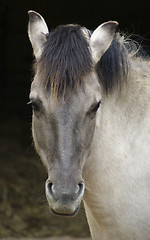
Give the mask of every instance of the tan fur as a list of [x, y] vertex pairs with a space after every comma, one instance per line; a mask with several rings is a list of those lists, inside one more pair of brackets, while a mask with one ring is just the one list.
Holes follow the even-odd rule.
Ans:
[[86, 189], [84, 197], [85, 207], [93, 239], [96, 240], [102, 240], [106, 239], [113, 240], [146, 240], [150, 239], [150, 209], [149, 205], [150, 201], [150, 104], [150, 82], [149, 78], [150, 74], [149, 62], [140, 59], [132, 61], [132, 68], [130, 71], [130, 77], [127, 83], [122, 90], [122, 92], [108, 97], [103, 96], [103, 103], [99, 112], [99, 119], [91, 151], [91, 155], [86, 163], [84, 174], [84, 179], [86, 183]]
[[[86, 57], [90, 54], [88, 64], [84, 65], [86, 58], [83, 51], [75, 60], [71, 66], [68, 58], [67, 63], [66, 73], [72, 73], [81, 65], [80, 74], [73, 79], [78, 81], [75, 92], [68, 82], [68, 76], [66, 75], [64, 87], [66, 96], [65, 101], [60, 93], [56, 103], [54, 97], [50, 93], [50, 89], [46, 88], [42, 81], [42, 70], [50, 71], [47, 69], [40, 70], [37, 62], [37, 69], [35, 77], [31, 87], [30, 99], [33, 106], [33, 112], [32, 129], [35, 146], [47, 170], [48, 176], [46, 183], [46, 192], [48, 203], [54, 214], [65, 215], [74, 215], [77, 211], [82, 198], [83, 197], [86, 213], [93, 240], [150, 240], [150, 63], [149, 59], [143, 59], [136, 56], [137, 52], [137, 48], [133, 47], [134, 51], [130, 51], [127, 46], [123, 38], [117, 37], [111, 45], [117, 23], [115, 22], [108, 22], [99, 26], [90, 38], [87, 31], [82, 32], [82, 36], [77, 30], [75, 40], [77, 36], [85, 38], [88, 44]], [[43, 48], [43, 44], [46, 40], [45, 36], [42, 42], [35, 41], [35, 29], [40, 36], [43, 28], [47, 35], [47, 28], [43, 19], [40, 15], [32, 11], [30, 14], [29, 35], [37, 59], [42, 52]], [[56, 67], [53, 70], [53, 77], [57, 72], [60, 61], [69, 55], [61, 55], [62, 47], [58, 58], [55, 50], [52, 58], [51, 56], [44, 58], [48, 67], [50, 59], [52, 67], [54, 62]], [[96, 65], [100, 57], [99, 70], [94, 70], [91, 64], [91, 58]], [[55, 94], [58, 90], [57, 85], [61, 87], [60, 82], [53, 88]], [[70, 51], [70, 40], [67, 46], [67, 52]], [[83, 53], [84, 61], [79, 61]], [[75, 68], [76, 60], [78, 60], [78, 67]], [[59, 68], [61, 74], [64, 65]], [[101, 55], [108, 49], [107, 54]], [[38, 43], [41, 49], [36, 48]], [[52, 78], [52, 84], [56, 79]], [[78, 84], [82, 81], [85, 84]], [[81, 31], [80, 27], [75, 26]], [[54, 43], [57, 39], [53, 38]], [[45, 77], [44, 81], [48, 81]], [[60, 74], [58, 79], [61, 79]], [[45, 54], [47, 54], [46, 47]]]

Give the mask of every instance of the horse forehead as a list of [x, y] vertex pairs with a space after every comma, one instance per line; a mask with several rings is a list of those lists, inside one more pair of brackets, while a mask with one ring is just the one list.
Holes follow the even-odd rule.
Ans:
[[[69, 107], [72, 109], [79, 108], [79, 109], [83, 107], [84, 105], [88, 106], [92, 102], [95, 100], [99, 101], [101, 97], [101, 88], [97, 79], [96, 75], [93, 72], [87, 76], [86, 77], [84, 80], [85, 82], [84, 86], [79, 85], [77, 89], [73, 91], [71, 90], [69, 89], [71, 88], [66, 89], [67, 91], [66, 97], [65, 98], [63, 102], [63, 97], [60, 97], [60, 105], [64, 105]], [[59, 97], [58, 99], [58, 105], [59, 103]]]
[[62, 99], [58, 100], [57, 101], [56, 106], [54, 102], [54, 105], [53, 110], [55, 117], [57, 117], [61, 119], [65, 119], [71, 123], [72, 122], [76, 119], [76, 116], [80, 116], [81, 113], [82, 115], [82, 110], [84, 109], [86, 102], [85, 102], [83, 97], [72, 96], [65, 100]]
[[37, 73], [36, 75], [33, 82], [32, 82], [30, 94], [30, 98], [39, 98], [43, 103], [46, 107], [47, 111], [56, 111], [56, 107], [58, 110], [58, 112], [65, 112], [70, 111], [68, 112], [74, 113], [80, 109], [80, 110], [84, 110], [84, 106], [90, 106], [91, 102], [95, 100], [99, 101], [101, 97], [101, 87], [98, 81], [97, 76], [94, 71], [93, 71], [86, 76], [85, 77], [84, 82], [85, 82], [84, 86], [78, 85], [77, 89], [75, 90], [69, 89], [71, 88], [66, 88], [66, 93], [65, 97], [61, 96], [58, 96], [58, 98], [54, 98], [51, 94], [50, 88], [48, 91], [40, 82], [39, 76], [40, 77]]

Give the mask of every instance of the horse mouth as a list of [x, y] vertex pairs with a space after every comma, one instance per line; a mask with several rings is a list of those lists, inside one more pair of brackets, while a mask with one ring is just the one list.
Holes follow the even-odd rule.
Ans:
[[68, 217], [72, 217], [76, 216], [79, 210], [79, 207], [77, 207], [75, 211], [73, 213], [69, 213], [57, 212], [51, 208], [50, 209], [52, 214], [56, 216], [63, 216]]

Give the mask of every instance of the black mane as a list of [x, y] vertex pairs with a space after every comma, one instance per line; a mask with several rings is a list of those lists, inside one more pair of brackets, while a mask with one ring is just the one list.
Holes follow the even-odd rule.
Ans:
[[[65, 25], [57, 28], [48, 35], [47, 38], [42, 55], [39, 61], [39, 68], [47, 88], [50, 88], [53, 95], [57, 96], [65, 93], [66, 88], [70, 87], [72, 90], [80, 84], [80, 85], [84, 83], [84, 76], [90, 72], [93, 68], [93, 64], [90, 49], [82, 27], [78, 25]], [[122, 85], [127, 80], [130, 63], [130, 54], [132, 51], [136, 53], [137, 49], [136, 45], [131, 40], [127, 41], [117, 33], [110, 47], [105, 53], [97, 64], [96, 68], [99, 78], [99, 80], [106, 94], [113, 92], [116, 87], [121, 89]]]
[[82, 27], [78, 25], [67, 25], [65, 26], [61, 26], [57, 28], [49, 34], [48, 38], [45, 44], [43, 53], [39, 62], [40, 70], [42, 73], [42, 77], [46, 83], [47, 87], [51, 86], [50, 87], [53, 94], [57, 96], [65, 92], [66, 86], [74, 89], [79, 84], [83, 84], [83, 76], [89, 73], [93, 67], [93, 64], [91, 58], [90, 49], [89, 51], [87, 40], [86, 40], [82, 30]]
[[135, 46], [136, 45], [132, 46], [131, 47], [132, 43], [127, 42], [122, 39], [119, 33], [117, 33], [115, 37], [107, 51], [104, 54], [98, 63], [96, 67], [100, 82], [103, 87], [106, 94], [113, 92], [116, 87], [118, 87], [121, 91], [121, 88], [124, 82], [126, 82], [128, 76], [130, 61], [129, 52], [133, 50]]

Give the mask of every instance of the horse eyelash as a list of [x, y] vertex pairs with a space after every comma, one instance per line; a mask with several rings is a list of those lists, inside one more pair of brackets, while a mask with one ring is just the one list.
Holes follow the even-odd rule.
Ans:
[[28, 102], [27, 101], [27, 105], [31, 105], [33, 101], [32, 100]]
[[34, 100], [30, 100], [27, 104], [27, 105], [31, 105], [33, 110], [38, 111], [40, 111], [40, 107], [39, 106]]

